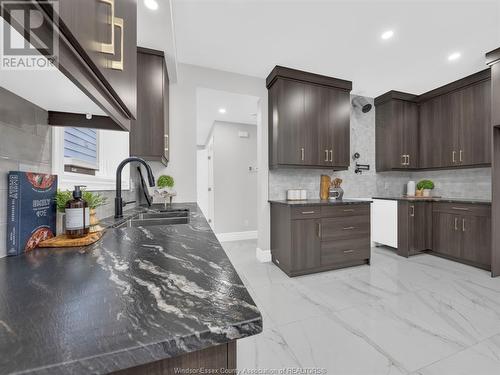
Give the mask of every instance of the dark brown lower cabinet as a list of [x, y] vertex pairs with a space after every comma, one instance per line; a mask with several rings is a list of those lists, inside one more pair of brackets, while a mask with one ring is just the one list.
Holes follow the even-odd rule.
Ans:
[[405, 257], [411, 256], [423, 251], [430, 249], [432, 234], [431, 228], [432, 214], [432, 202], [416, 202], [400, 201], [398, 205], [398, 254]]
[[117, 371], [112, 373], [114, 375], [171, 375], [177, 374], [182, 370], [190, 370], [194, 373], [202, 370], [215, 371], [236, 370], [236, 340], [228, 343], [189, 353], [175, 357], [166, 359], [124, 370]]
[[305, 206], [295, 207], [291, 205], [279, 203], [271, 203], [271, 245], [272, 261], [289, 276], [295, 276], [357, 265], [370, 263], [370, 203], [356, 204], [343, 204], [315, 206]]
[[292, 254], [291, 258], [292, 262], [291, 269], [299, 272], [302, 269], [310, 269], [319, 267], [321, 263], [320, 254], [320, 239], [319, 235], [320, 221], [319, 219], [303, 219], [291, 221], [292, 247]]
[[435, 203], [433, 206], [433, 236], [432, 251], [438, 255], [451, 258], [472, 265], [489, 270], [491, 266], [491, 207], [487, 205], [457, 204], [449, 203]]

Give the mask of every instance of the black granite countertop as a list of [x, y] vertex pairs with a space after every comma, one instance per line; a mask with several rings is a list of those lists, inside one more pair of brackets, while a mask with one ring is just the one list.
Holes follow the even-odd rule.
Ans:
[[475, 204], [480, 204], [491, 205], [491, 200], [474, 199], [460, 198], [433, 197], [412, 197], [400, 196], [398, 197], [395, 196], [391, 197], [373, 197], [373, 199], [389, 200], [408, 201], [426, 201], [437, 202], [452, 203]]
[[306, 200], [269, 200], [269, 203], [274, 204], [279, 204], [291, 206], [319, 206], [317, 205], [326, 206], [338, 205], [357, 204], [364, 204], [371, 203], [371, 200], [346, 199], [340, 200], [327, 200], [311, 199]]
[[[0, 259], [0, 374], [102, 374], [180, 355], [259, 333], [262, 329], [262, 316], [196, 204], [190, 203], [173, 206], [191, 209], [189, 224], [147, 227], [109, 228], [100, 241], [87, 247], [59, 249], [37, 249], [23, 256]], [[129, 216], [144, 212], [144, 207], [125, 212]], [[103, 220], [104, 225], [116, 225], [125, 220]]]

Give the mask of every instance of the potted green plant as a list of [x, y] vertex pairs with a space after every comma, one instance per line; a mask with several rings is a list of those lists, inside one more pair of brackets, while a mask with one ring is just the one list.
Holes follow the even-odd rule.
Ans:
[[429, 197], [430, 195], [431, 190], [434, 189], [435, 185], [434, 185], [433, 181], [429, 180], [422, 180], [417, 183], [417, 190], [422, 193], [423, 196], [425, 197]]
[[160, 175], [157, 181], [158, 193], [164, 198], [165, 206], [167, 205], [167, 200], [168, 198], [171, 205], [172, 201], [172, 200], [176, 193], [173, 189], [175, 183], [173, 177], [168, 175]]
[[[82, 198], [87, 202], [90, 212], [90, 232], [95, 232], [101, 230], [99, 226], [99, 221], [96, 215], [96, 208], [105, 205], [107, 202], [107, 197], [106, 197], [99, 193], [93, 193], [89, 191], [83, 190]], [[67, 202], [72, 199], [72, 192], [67, 190], [65, 191], [58, 190], [56, 194], [57, 218], [56, 227], [56, 231], [57, 235], [64, 234], [64, 215]]]

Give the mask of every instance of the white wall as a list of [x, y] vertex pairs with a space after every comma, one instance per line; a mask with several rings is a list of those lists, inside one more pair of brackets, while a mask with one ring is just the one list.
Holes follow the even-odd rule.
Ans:
[[[257, 174], [255, 170], [257, 163], [257, 127], [253, 125], [222, 122], [215, 121], [212, 133], [214, 144], [214, 154], [213, 158], [214, 174], [214, 218], [215, 230], [216, 234], [227, 233], [257, 231]], [[239, 137], [239, 132], [246, 132], [249, 136], [245, 138]]]
[[158, 163], [151, 163], [155, 174], [169, 174], [173, 176], [176, 182], [177, 202], [193, 202], [197, 200], [196, 167], [196, 112], [197, 106], [196, 91], [198, 87], [207, 88], [245, 95], [250, 95], [260, 98], [259, 106], [257, 131], [258, 178], [258, 203], [257, 207], [258, 233], [258, 246], [262, 249], [268, 250], [270, 241], [269, 206], [267, 202], [268, 188], [267, 115], [267, 91], [264, 79], [179, 63], [178, 70], [178, 82], [170, 86], [170, 149], [171, 161], [166, 168]]

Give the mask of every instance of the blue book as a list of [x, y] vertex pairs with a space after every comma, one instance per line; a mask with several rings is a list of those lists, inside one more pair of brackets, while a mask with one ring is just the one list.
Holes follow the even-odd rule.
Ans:
[[8, 206], [7, 211], [8, 215], [7, 226], [7, 256], [14, 256], [22, 254], [23, 252], [32, 250], [37, 247], [38, 243], [46, 239], [53, 237], [56, 231], [56, 207], [55, 198], [57, 190], [57, 176], [53, 175], [28, 172], [11, 171], [8, 175]]

